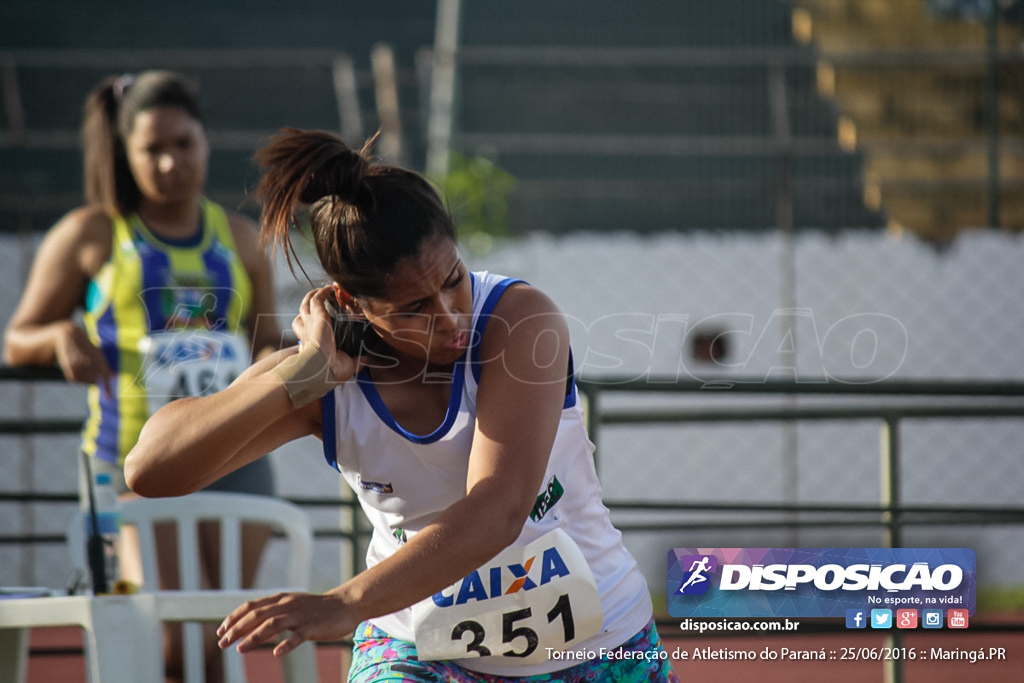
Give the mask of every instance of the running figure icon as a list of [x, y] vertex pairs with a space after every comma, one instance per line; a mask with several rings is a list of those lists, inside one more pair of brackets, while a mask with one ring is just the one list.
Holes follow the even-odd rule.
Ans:
[[690, 574], [686, 581], [679, 587], [679, 593], [683, 593], [689, 586], [707, 581], [709, 579], [704, 574], [710, 570], [708, 556], [703, 556], [699, 561], [695, 560], [691, 565], [689, 569]]

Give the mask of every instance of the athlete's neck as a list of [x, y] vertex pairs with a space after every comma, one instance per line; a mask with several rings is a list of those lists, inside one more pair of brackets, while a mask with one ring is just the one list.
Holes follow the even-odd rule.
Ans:
[[195, 235], [200, 228], [200, 209], [198, 201], [193, 201], [174, 204], [159, 204], [143, 200], [138, 209], [139, 216], [149, 229], [156, 235], [163, 238], [175, 240], [186, 239]]
[[420, 358], [416, 358], [388, 349], [382, 352], [382, 357], [379, 362], [369, 361], [368, 366], [368, 371], [375, 384], [403, 384], [411, 382], [434, 384], [451, 377], [454, 370], [455, 364], [446, 364], [442, 365], [434, 364]]

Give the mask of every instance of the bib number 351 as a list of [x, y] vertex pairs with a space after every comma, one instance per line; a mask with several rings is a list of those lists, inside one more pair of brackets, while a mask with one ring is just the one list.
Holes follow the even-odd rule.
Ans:
[[444, 590], [413, 608], [414, 636], [420, 660], [491, 658], [506, 665], [526, 665], [547, 661], [550, 649], [564, 650], [599, 633], [603, 622], [601, 602], [591, 571], [578, 547], [565, 531], [556, 529], [525, 545], [510, 547], [455, 585]]
[[[518, 639], [522, 639], [522, 650], [517, 650], [512, 647], [500, 652], [501, 656], [527, 658], [537, 650], [540, 641], [537, 631], [529, 626], [533, 612], [531, 606], [502, 614], [501, 644], [511, 644]], [[484, 657], [492, 655], [491, 649], [486, 645], [487, 635], [485, 628], [480, 622], [472, 620], [460, 621], [453, 629], [451, 636], [453, 641], [464, 641], [464, 634], [471, 633], [473, 638], [466, 645], [467, 654]], [[556, 603], [547, 613], [547, 623], [552, 624], [559, 619], [562, 626], [562, 645], [575, 640], [575, 628], [570, 600], [568, 594], [561, 594]]]

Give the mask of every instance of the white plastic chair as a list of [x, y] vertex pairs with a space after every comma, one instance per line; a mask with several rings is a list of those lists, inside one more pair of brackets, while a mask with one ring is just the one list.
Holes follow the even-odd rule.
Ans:
[[[198, 539], [200, 522], [218, 522], [220, 530], [220, 586], [223, 591], [241, 590], [241, 530], [243, 522], [265, 524], [283, 532], [288, 544], [288, 590], [305, 590], [309, 589], [312, 558], [312, 529], [307, 515], [294, 504], [272, 497], [234, 493], [201, 492], [182, 497], [149, 499], [140, 498], [123, 501], [121, 507], [122, 526], [135, 526], [138, 534], [144, 584], [142, 592], [158, 591], [156, 549], [154, 524], [172, 521], [177, 527], [178, 563], [182, 591], [202, 590]], [[171, 620], [184, 621], [183, 647], [186, 683], [199, 683], [204, 680], [204, 663], [202, 625], [188, 621], [189, 615], [176, 613]], [[311, 683], [316, 681], [315, 649], [312, 643], [305, 643], [284, 658], [282, 664], [288, 683]], [[68, 543], [73, 565], [87, 573], [85, 522], [86, 512], [73, 517], [68, 530]], [[234, 648], [223, 650], [226, 683], [246, 683], [242, 658]], [[199, 619], [207, 621], [209, 616], [204, 613]], [[276, 589], [267, 589], [266, 594], [271, 594]]]

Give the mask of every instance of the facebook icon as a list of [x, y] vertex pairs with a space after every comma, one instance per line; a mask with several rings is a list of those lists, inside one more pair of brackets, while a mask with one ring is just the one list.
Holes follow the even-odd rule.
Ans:
[[865, 629], [867, 624], [866, 611], [862, 609], [846, 609], [846, 627], [856, 629]]

